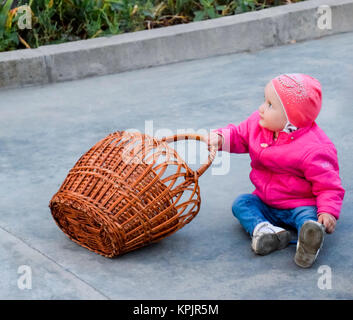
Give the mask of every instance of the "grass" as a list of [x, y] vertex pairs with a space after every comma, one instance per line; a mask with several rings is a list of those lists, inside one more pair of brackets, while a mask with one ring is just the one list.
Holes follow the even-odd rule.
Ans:
[[[0, 0], [0, 52], [26, 48], [35, 48], [42, 45], [55, 44], [71, 41], [107, 36], [136, 31], [217, 18], [270, 7], [302, 1], [266, 0], [259, 1], [251, 0], [203, 0], [197, 1], [189, 0], [78, 0]], [[30, 22], [25, 19], [25, 11], [20, 13], [23, 5], [29, 5]], [[23, 29], [19, 27], [21, 22], [26, 25], [32, 27]]]

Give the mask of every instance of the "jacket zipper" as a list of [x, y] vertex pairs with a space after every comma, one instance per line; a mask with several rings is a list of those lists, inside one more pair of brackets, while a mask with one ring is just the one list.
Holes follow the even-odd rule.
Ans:
[[279, 136], [278, 134], [277, 138], [274, 138], [274, 136], [272, 133], [272, 137], [271, 141], [272, 139], [271, 145], [273, 145], [277, 143]]

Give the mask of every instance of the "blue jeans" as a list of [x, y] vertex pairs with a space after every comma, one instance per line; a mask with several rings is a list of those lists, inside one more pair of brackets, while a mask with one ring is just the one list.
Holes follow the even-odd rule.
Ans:
[[232, 206], [232, 210], [234, 215], [249, 234], [251, 236], [256, 225], [262, 222], [267, 221], [276, 226], [284, 228], [289, 226], [297, 230], [298, 234], [303, 223], [308, 220], [312, 220], [317, 221], [317, 206], [302, 206], [291, 209], [277, 209], [267, 205], [257, 196], [253, 194], [242, 194], [236, 198]]

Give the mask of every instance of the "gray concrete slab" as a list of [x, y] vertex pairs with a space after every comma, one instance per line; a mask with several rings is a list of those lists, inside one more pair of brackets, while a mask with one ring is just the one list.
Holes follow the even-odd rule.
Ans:
[[[0, 259], [0, 298], [5, 299], [353, 299], [353, 291], [352, 210], [352, 132], [353, 64], [351, 59], [353, 50], [353, 32], [306, 42], [268, 49], [254, 53], [234, 54], [87, 79], [28, 88], [0, 91], [0, 236], [1, 240]], [[144, 132], [146, 120], [153, 121], [154, 132], [167, 127], [175, 133], [178, 129], [210, 129], [241, 121], [250, 115], [262, 102], [264, 85], [273, 77], [285, 72], [303, 72], [316, 77], [321, 81], [323, 89], [323, 108], [317, 121], [337, 147], [343, 184], [347, 192], [335, 234], [326, 236], [324, 246], [315, 265], [310, 269], [300, 269], [292, 262], [296, 247], [292, 246], [264, 257], [257, 256], [250, 250], [250, 240], [231, 213], [232, 200], [239, 194], [253, 192], [253, 187], [249, 179], [250, 163], [248, 154], [230, 156], [230, 171], [224, 175], [213, 175], [210, 169], [199, 179], [202, 200], [201, 209], [193, 221], [178, 232], [161, 242], [114, 259], [107, 259], [79, 246], [68, 239], [53, 221], [48, 206], [49, 201], [79, 157], [95, 143], [113, 131], [134, 128]], [[32, 289], [21, 290], [17, 284], [19, 278], [18, 269], [23, 264], [32, 269]], [[332, 273], [332, 289], [322, 290], [318, 285], [321, 275], [318, 268], [323, 265], [330, 266]], [[204, 147], [200, 152], [204, 157], [207, 153]]]

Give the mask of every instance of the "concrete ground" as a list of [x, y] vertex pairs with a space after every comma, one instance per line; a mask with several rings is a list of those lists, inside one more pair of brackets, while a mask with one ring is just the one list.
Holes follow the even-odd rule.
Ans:
[[[353, 168], [351, 159], [353, 144], [352, 122], [353, 78], [353, 32], [327, 37], [322, 39], [267, 49], [259, 52], [228, 55], [77, 81], [13, 90], [0, 91], [0, 261], [0, 299], [271, 299], [353, 299], [353, 275], [352, 188]], [[301, 269], [294, 264], [295, 245], [263, 257], [255, 255], [250, 248], [250, 240], [231, 212], [231, 203], [238, 194], [253, 192], [253, 187], [249, 179], [250, 163], [248, 154], [230, 154], [230, 169], [217, 176], [211, 167], [199, 180], [202, 200], [201, 210], [192, 222], [173, 235], [158, 243], [113, 259], [105, 258], [73, 243], [55, 224], [48, 207], [49, 201], [79, 157], [100, 139], [117, 130], [134, 129], [145, 131], [146, 120], [153, 121], [153, 130], [169, 129], [175, 132], [179, 129], [208, 130], [244, 120], [262, 103], [263, 88], [270, 79], [279, 74], [294, 72], [306, 73], [320, 79], [323, 90], [323, 107], [317, 122], [337, 146], [341, 177], [346, 193], [340, 219], [334, 234], [326, 236], [324, 246], [314, 266], [309, 269]], [[207, 150], [203, 147], [200, 155], [207, 156]]]

